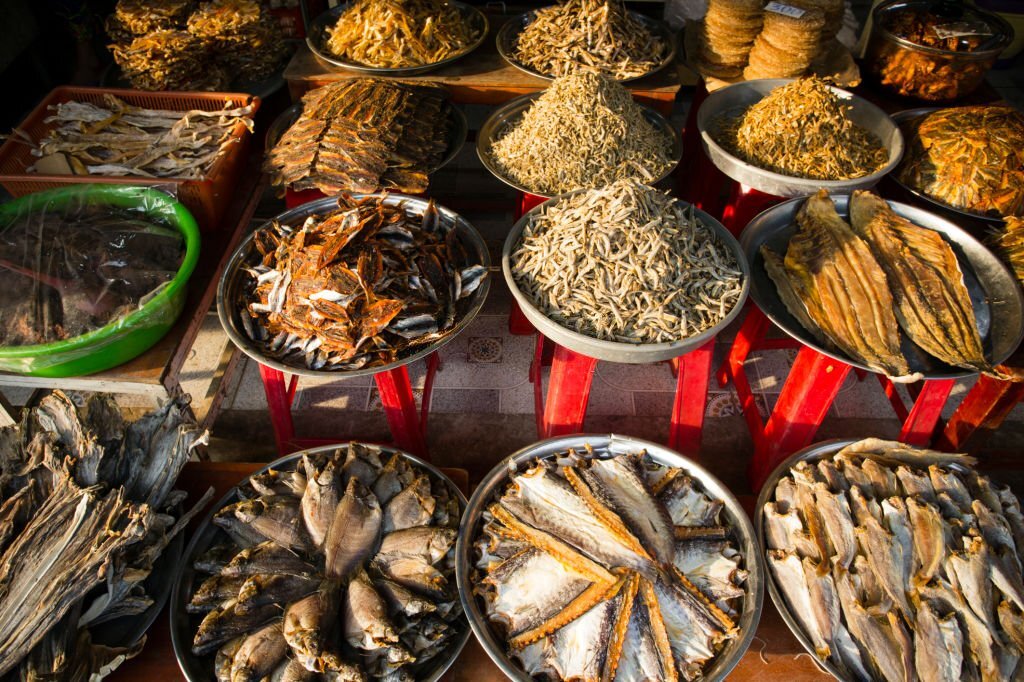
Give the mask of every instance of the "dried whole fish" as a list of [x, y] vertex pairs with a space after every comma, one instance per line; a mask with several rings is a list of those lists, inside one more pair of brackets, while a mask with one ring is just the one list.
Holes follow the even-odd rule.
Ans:
[[633, 98], [629, 90], [605, 75], [584, 72], [558, 77], [534, 102], [517, 123], [492, 144], [492, 153], [500, 168], [519, 184], [540, 194], [555, 195], [582, 188], [601, 187], [621, 178], [633, 177], [645, 182], [654, 182], [671, 167], [668, 151], [672, 142], [645, 117], [643, 109]]
[[[816, 467], [800, 461], [776, 486], [773, 497], [763, 508], [769, 566], [790, 613], [797, 619], [821, 660], [830, 662], [851, 679], [900, 681], [1009, 680], [1019, 660], [1021, 582], [1019, 573], [1021, 554], [1009, 522], [1019, 504], [1009, 493], [999, 494], [989, 480], [969, 469], [973, 459], [963, 455], [936, 452], [868, 438], [818, 460]], [[785, 526], [777, 521], [779, 505], [787, 507], [806, 469], [833, 471], [830, 480], [816, 483], [819, 500], [831, 499], [854, 513], [832, 515], [832, 525], [842, 525], [841, 535], [856, 534], [853, 561], [843, 558], [851, 548], [832, 547], [824, 558], [812, 555], [802, 538], [808, 533], [808, 509], [791, 509]]]
[[[608, 455], [570, 451], [531, 464], [526, 470], [511, 475], [510, 483], [484, 513], [480, 534], [472, 541], [478, 556], [472, 587], [494, 632], [508, 644], [508, 653], [529, 674], [553, 680], [659, 680], [696, 679], [738, 632], [730, 614], [739, 612], [747, 593], [742, 555], [735, 549], [733, 528], [718, 524], [714, 501], [680, 470], [656, 465], [644, 452]], [[714, 531], [715, 540], [692, 535], [676, 541], [668, 499], [679, 517], [708, 519], [687, 529]], [[646, 474], [653, 467], [661, 467], [661, 493], [656, 493]], [[692, 501], [693, 515], [682, 513], [687, 500]], [[685, 480], [685, 486], [669, 492], [668, 485]], [[507, 543], [518, 549], [510, 553], [501, 546]]]
[[263, 8], [263, 4], [257, 0], [214, 0], [202, 3], [188, 18], [187, 27], [190, 33], [208, 41], [214, 64], [226, 71], [229, 77], [241, 81], [259, 81], [270, 77], [281, 65], [289, 51], [277, 18]]
[[743, 276], [733, 254], [688, 207], [656, 189], [632, 180], [621, 180], [601, 189], [584, 191], [547, 206], [529, 220], [511, 256], [511, 271], [518, 286], [542, 313], [565, 328], [596, 338], [634, 344], [671, 342], [694, 336], [719, 324], [735, 308], [743, 289]]
[[555, 5], [536, 10], [532, 19], [518, 36], [513, 53], [517, 60], [540, 73], [553, 77], [584, 71], [606, 74], [618, 80], [637, 78], [657, 70], [670, 50], [660, 36], [652, 34], [644, 24], [629, 13], [621, 0], [564, 0]]
[[[352, 443], [330, 451], [308, 452], [271, 471], [251, 476], [246, 486], [263, 494], [226, 506], [216, 515], [255, 527], [269, 539], [250, 547], [234, 541], [232, 532], [213, 541], [218, 551], [201, 555], [203, 566], [218, 572], [198, 578], [190, 588], [191, 625], [194, 629], [193, 651], [221, 680], [294, 680], [410, 680], [429, 667], [431, 659], [443, 655], [467, 628], [454, 589], [454, 545], [462, 507], [448, 483], [399, 454], [384, 455], [376, 446]], [[405, 510], [405, 500], [422, 502], [432, 500], [431, 513], [400, 529], [384, 523], [393, 504]], [[383, 505], [373, 490], [390, 490], [397, 479], [399, 488]], [[223, 546], [231, 546], [234, 556], [225, 562]], [[445, 506], [445, 515], [434, 515], [433, 509]], [[413, 518], [404, 511], [390, 518]], [[310, 541], [315, 532], [323, 535], [320, 542]], [[310, 542], [295, 542], [306, 535]]]

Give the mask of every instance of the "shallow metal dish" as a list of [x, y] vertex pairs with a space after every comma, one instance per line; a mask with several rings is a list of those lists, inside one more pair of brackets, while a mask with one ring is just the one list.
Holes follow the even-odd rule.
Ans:
[[[489, 274], [475, 291], [466, 299], [457, 303], [457, 322], [445, 337], [387, 365], [356, 370], [313, 370], [303, 366], [287, 364], [266, 355], [263, 349], [247, 336], [241, 326], [235, 304], [237, 288], [243, 285], [241, 267], [255, 256], [254, 236], [258, 231], [269, 228], [273, 221], [289, 225], [299, 225], [309, 216], [327, 213], [337, 208], [336, 198], [326, 197], [289, 210], [257, 228], [242, 241], [225, 268], [218, 284], [216, 305], [220, 322], [232, 342], [245, 354], [260, 364], [294, 375], [313, 377], [335, 376], [344, 377], [367, 376], [409, 364], [434, 352], [450, 342], [467, 327], [480, 311], [486, 299], [493, 274]], [[490, 255], [484, 239], [474, 227], [459, 215], [442, 206], [436, 205], [442, 221], [457, 230], [460, 242], [475, 264], [490, 268]], [[394, 193], [385, 193], [385, 206], [403, 205], [414, 214], [422, 214], [428, 202], [422, 198]], [[350, 194], [356, 198], [378, 195]]]
[[[515, 50], [519, 35], [535, 16], [535, 10], [511, 18], [502, 25], [496, 36], [496, 45], [499, 55], [512, 66], [528, 74], [547, 80], [554, 80], [554, 76], [542, 73], [520, 62], [515, 56]], [[668, 47], [668, 53], [655, 68], [642, 75], [620, 80], [621, 83], [632, 82], [649, 76], [661, 70], [674, 61], [677, 53], [677, 37], [664, 22], [630, 11], [631, 16], [645, 26], [650, 33], [662, 39]]]
[[819, 189], [825, 189], [831, 193], [845, 192], [872, 187], [895, 168], [902, 157], [904, 150], [902, 133], [894, 121], [880, 108], [863, 98], [836, 87], [829, 88], [851, 106], [850, 117], [853, 122], [876, 135], [889, 152], [889, 159], [884, 167], [872, 174], [849, 180], [827, 181], [789, 176], [763, 169], [738, 158], [727, 151], [711, 136], [720, 116], [735, 116], [762, 99], [775, 89], [796, 79], [760, 79], [733, 84], [712, 92], [698, 109], [697, 124], [704, 149], [711, 161], [726, 175], [737, 182], [767, 194], [783, 197], [809, 196]]
[[[428, 170], [428, 174], [441, 169], [453, 160], [461, 150], [464, 145], [468, 135], [468, 122], [466, 116], [459, 107], [452, 103], [450, 107], [450, 119], [451, 125], [448, 143], [443, 157], [436, 166]], [[267, 130], [265, 141], [265, 149], [269, 151], [274, 147], [284, 134], [299, 118], [302, 112], [302, 102], [296, 102], [288, 107], [276, 117]]]
[[[240, 500], [237, 485], [227, 492], [213, 507], [193, 536], [183, 557], [172, 590], [169, 610], [171, 638], [178, 664], [185, 678], [190, 682], [209, 682], [213, 680], [213, 653], [200, 657], [193, 655], [191, 648], [195, 633], [202, 618], [186, 611], [196, 574], [193, 565], [194, 559], [211, 547], [215, 540], [228, 538], [224, 532], [212, 523], [213, 516], [224, 507]], [[431, 661], [427, 669], [417, 674], [417, 679], [433, 682], [440, 679], [455, 660], [469, 639], [470, 629], [466, 629], [453, 639], [446, 654]], [[391, 447], [374, 445], [384, 453], [400, 455], [412, 465], [426, 471], [437, 480], [443, 481], [459, 502], [464, 514], [467, 504], [466, 498], [454, 483], [436, 467], [412, 455]], [[312, 454], [332, 451], [340, 445], [326, 445], [294, 453], [278, 459], [242, 479], [238, 485], [244, 484], [250, 477], [272, 469], [292, 471], [304, 453]]]
[[745, 567], [749, 572], [745, 586], [746, 592], [737, 624], [741, 631], [740, 637], [730, 642], [704, 673], [703, 679], [712, 682], [724, 679], [744, 655], [754, 636], [763, 607], [764, 560], [750, 520], [732, 493], [705, 469], [682, 455], [661, 445], [640, 439], [612, 434], [586, 434], [551, 438], [526, 447], [504, 459], [486, 475], [474, 492], [463, 515], [456, 547], [456, 574], [461, 602], [474, 633], [484, 649], [499, 668], [511, 679], [521, 682], [532, 682], [531, 678], [505, 653], [506, 646], [491, 628], [474, 592], [472, 581], [474, 541], [479, 534], [483, 511], [503, 490], [511, 473], [528, 466], [537, 459], [550, 458], [571, 448], [582, 453], [585, 444], [591, 446], [597, 455], [633, 453], [643, 450], [655, 461], [667, 466], [680, 468], [700, 483], [707, 493], [723, 501], [727, 522], [732, 530], [732, 538], [744, 558]]
[[461, 14], [463, 18], [476, 33], [477, 37], [461, 51], [443, 60], [430, 64], [400, 68], [374, 67], [346, 61], [330, 52], [327, 41], [327, 31], [338, 23], [340, 16], [353, 4], [349, 2], [342, 3], [318, 16], [310, 25], [306, 40], [309, 49], [321, 60], [331, 65], [357, 73], [379, 76], [410, 76], [426, 73], [452, 63], [468, 55], [481, 45], [488, 35], [489, 25], [487, 17], [478, 8], [454, 0], [452, 3]]
[[704, 211], [694, 208], [694, 215], [715, 234], [735, 258], [743, 276], [742, 292], [734, 307], [718, 325], [699, 334], [672, 342], [640, 344], [634, 344], [602, 340], [576, 332], [555, 322], [542, 313], [520, 289], [514, 279], [511, 269], [511, 256], [527, 223], [548, 206], [556, 205], [559, 200], [590, 190], [582, 189], [554, 197], [528, 211], [513, 226], [506, 239], [502, 250], [501, 265], [505, 281], [524, 314], [534, 327], [546, 337], [564, 347], [589, 357], [605, 361], [640, 364], [663, 361], [683, 355], [703, 345], [733, 321], [739, 314], [746, 300], [750, 287], [750, 271], [746, 257], [736, 239], [716, 220]]
[[[495, 177], [511, 187], [525, 193], [548, 198], [552, 196], [532, 190], [520, 184], [504, 173], [491, 151], [493, 143], [504, 136], [508, 131], [518, 125], [524, 115], [544, 91], [517, 97], [494, 111], [482, 125], [477, 135], [476, 149], [480, 161]], [[682, 142], [678, 130], [672, 126], [668, 120], [659, 113], [644, 105], [643, 110], [645, 119], [671, 141], [668, 153], [671, 164], [662, 174], [648, 183], [653, 185], [665, 179], [677, 166], [682, 156]]]
[[[1001, 261], [976, 239], [953, 223], [919, 208], [896, 202], [888, 202], [895, 212], [919, 226], [939, 232], [952, 247], [957, 256], [972, 303], [986, 358], [994, 364], [1002, 363], [1014, 352], [1024, 335], [1024, 301], [1015, 278]], [[876, 371], [836, 351], [823, 348], [813, 337], [787, 310], [765, 269], [760, 247], [765, 244], [782, 255], [795, 231], [794, 218], [805, 199], [801, 198], [787, 201], [763, 212], [751, 221], [741, 235], [741, 244], [751, 267], [751, 297], [761, 310], [780, 328], [799, 342], [841, 362], [872, 372]], [[912, 342], [906, 334], [901, 333], [901, 350], [907, 359], [911, 372], [921, 372], [925, 379], [941, 379], [973, 376], [978, 373], [948, 365], [929, 355]], [[845, 220], [848, 216], [849, 195], [832, 196], [838, 212]]]

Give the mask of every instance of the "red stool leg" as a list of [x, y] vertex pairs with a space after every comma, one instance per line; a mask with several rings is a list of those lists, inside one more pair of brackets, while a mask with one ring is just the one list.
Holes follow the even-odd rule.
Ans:
[[414, 396], [406, 367], [402, 367], [377, 373], [374, 377], [381, 399], [386, 418], [396, 447], [416, 455], [427, 458], [426, 442], [421, 427]]
[[762, 448], [765, 427], [757, 407], [756, 398], [750, 386], [745, 372], [744, 363], [749, 353], [761, 344], [770, 326], [770, 321], [758, 307], [751, 305], [748, 309], [747, 316], [723, 365], [728, 376], [732, 378], [742, 412], [753, 440], [756, 451]]
[[291, 410], [292, 401], [286, 388], [283, 372], [260, 364], [259, 369], [268, 405], [268, 409], [274, 434], [275, 442], [279, 455], [283, 456], [293, 451], [293, 444], [295, 433]]
[[556, 344], [553, 355], [546, 402], [544, 410], [544, 438], [575, 433], [579, 432], [582, 428], [597, 360], [574, 352]]
[[1001, 424], [1008, 414], [1024, 397], [1024, 383], [1001, 380], [982, 375], [958, 407], [944, 429], [936, 446], [941, 449], [954, 451], [963, 449], [964, 443], [980, 428], [996, 428]]
[[925, 446], [930, 444], [937, 424], [941, 416], [941, 412], [955, 383], [953, 379], [944, 380], [928, 380], [924, 382], [921, 390], [901, 430], [899, 441], [916, 446]]
[[734, 235], [738, 237], [747, 224], [762, 211], [783, 201], [785, 198], [770, 195], [734, 182], [732, 186], [729, 200], [721, 213], [723, 225]]
[[[900, 421], [905, 424], [910, 417], [910, 412], [907, 408], [895, 385], [889, 378], [882, 374], [875, 374], [889, 402]], [[855, 369], [858, 372], [863, 371]]]
[[669, 447], [690, 457], [696, 459], [700, 451], [707, 398], [707, 394], [716, 339], [713, 338], [701, 347], [681, 357], [678, 368], [676, 392], [670, 426]]

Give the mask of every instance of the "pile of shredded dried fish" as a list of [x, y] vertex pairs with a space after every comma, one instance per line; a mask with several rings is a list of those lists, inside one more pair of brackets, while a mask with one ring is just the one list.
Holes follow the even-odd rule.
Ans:
[[554, 77], [582, 71], [604, 73], [618, 80], [637, 78], [657, 70], [669, 52], [669, 46], [658, 36], [651, 33], [644, 24], [630, 14], [621, 0], [565, 0], [556, 5], [536, 10], [532, 19], [519, 35], [514, 48], [514, 57], [523, 64], [543, 74]]
[[866, 176], [879, 170], [888, 163], [889, 153], [877, 136], [852, 122], [849, 116], [849, 107], [819, 78], [807, 77], [777, 88], [761, 100], [739, 114], [727, 113], [717, 121], [716, 141], [732, 154], [758, 167], [789, 176], [825, 180], [844, 180]]
[[834, 455], [795, 464], [779, 482], [763, 513], [768, 562], [778, 590], [818, 656], [838, 668], [842, 679], [915, 682], [1001, 681], [1019, 679], [1024, 670], [1024, 584], [1021, 565], [1024, 558], [1024, 520], [1018, 499], [1008, 487], [1000, 488], [970, 468], [975, 460], [967, 456], [913, 448], [900, 443], [868, 439], [846, 447]]
[[129, 424], [111, 398], [94, 394], [80, 411], [65, 394], [55, 391], [26, 412], [20, 424], [0, 430], [0, 589], [0, 675], [25, 680], [99, 680], [142, 649], [145, 639], [124, 642], [125, 647], [93, 645], [90, 631], [118, 618], [139, 616], [155, 604], [144, 585], [162, 552], [212, 494], [212, 488], [194, 509], [176, 518], [185, 493], [172, 489], [180, 471], [196, 446], [205, 443], [206, 434], [193, 425], [183, 404], [171, 403]]
[[217, 681], [304, 680], [364, 681], [370, 676], [387, 680], [424, 679], [434, 661], [448, 651], [466, 629], [454, 583], [454, 548], [461, 511], [460, 501], [449, 483], [396, 454], [386, 454], [376, 447], [353, 442], [332, 452], [308, 453], [282, 467], [254, 475], [237, 488], [242, 499], [219, 510], [212, 521], [222, 531], [193, 565], [203, 577], [191, 589], [188, 611], [195, 614], [193, 652], [202, 657]]
[[351, 370], [384, 365], [445, 337], [453, 330], [470, 297], [487, 277], [487, 270], [467, 253], [450, 218], [443, 218], [431, 200], [422, 216], [400, 205], [385, 205], [383, 195], [373, 195], [358, 200], [343, 194], [338, 197], [339, 210], [310, 217], [298, 228], [274, 223], [256, 234], [254, 259], [244, 266], [248, 281], [239, 288], [238, 315], [245, 333], [270, 356], [312, 369]]
[[480, 32], [469, 25], [458, 8], [449, 0], [357, 0], [340, 15], [336, 24], [327, 31], [327, 47], [334, 55], [357, 64], [381, 68], [415, 67], [440, 62], [462, 51], [480, 37]]
[[477, 575], [471, 590], [480, 597], [488, 618], [528, 675], [549, 680], [654, 680], [665, 682], [696, 679], [740, 632], [734, 621], [746, 596], [744, 558], [736, 548], [736, 532], [723, 512], [723, 501], [711, 498], [684, 470], [658, 464], [643, 452], [597, 455], [588, 448], [587, 453], [564, 452], [512, 475], [510, 485], [485, 511], [479, 536], [474, 540]]
[[216, 64], [222, 67], [232, 76], [240, 80], [253, 81], [264, 79], [272, 75], [288, 52], [282, 32], [276, 18], [257, 0], [215, 0], [203, 4], [188, 17], [187, 26], [189, 32], [208, 41]]
[[[253, 130], [253, 105], [238, 106], [230, 102], [220, 111], [193, 110], [186, 112], [151, 109], [130, 105], [110, 94], [105, 94], [102, 105], [73, 100], [50, 107], [54, 114], [45, 119], [45, 123], [53, 126], [33, 151], [41, 160], [29, 168], [30, 172], [54, 173], [56, 168], [67, 167], [69, 173], [84, 175], [157, 177], [203, 179], [214, 164], [238, 139], [235, 133], [239, 123]], [[14, 132], [27, 138], [23, 131]]]
[[493, 144], [492, 153], [504, 172], [521, 185], [538, 194], [554, 195], [582, 188], [601, 187], [621, 178], [632, 177], [649, 183], [663, 175], [671, 165], [668, 153], [672, 140], [645, 117], [643, 107], [636, 103], [627, 89], [607, 76], [594, 73], [578, 73], [557, 78], [530, 107], [518, 122]]
[[733, 254], [693, 212], [692, 208], [649, 186], [630, 180], [621, 180], [601, 189], [584, 191], [561, 200], [532, 216], [512, 254], [511, 268], [516, 284], [542, 313], [564, 327], [595, 338], [636, 344], [670, 342], [691, 337], [718, 325], [737, 304], [743, 289], [743, 276]]

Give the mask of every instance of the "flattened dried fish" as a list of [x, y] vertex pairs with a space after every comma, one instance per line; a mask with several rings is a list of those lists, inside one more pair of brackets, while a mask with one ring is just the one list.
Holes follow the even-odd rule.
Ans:
[[455, 529], [429, 526], [418, 526], [385, 534], [383, 538], [378, 553], [378, 557], [397, 556], [405, 556], [419, 558], [427, 563], [434, 564], [444, 557], [455, 543], [457, 533]]
[[246, 637], [233, 657], [231, 668], [231, 682], [258, 682], [273, 670], [284, 657], [288, 649], [288, 645], [282, 634], [282, 623], [278, 621], [256, 631]]
[[963, 661], [963, 637], [955, 616], [940, 617], [926, 601], [918, 605], [915, 626], [915, 664], [917, 672], [921, 679], [938, 682], [956, 682], [960, 680]]
[[342, 580], [374, 552], [378, 543], [382, 521], [382, 512], [376, 497], [354, 476], [349, 481], [343, 498], [337, 508], [324, 547], [326, 558], [325, 576]]

